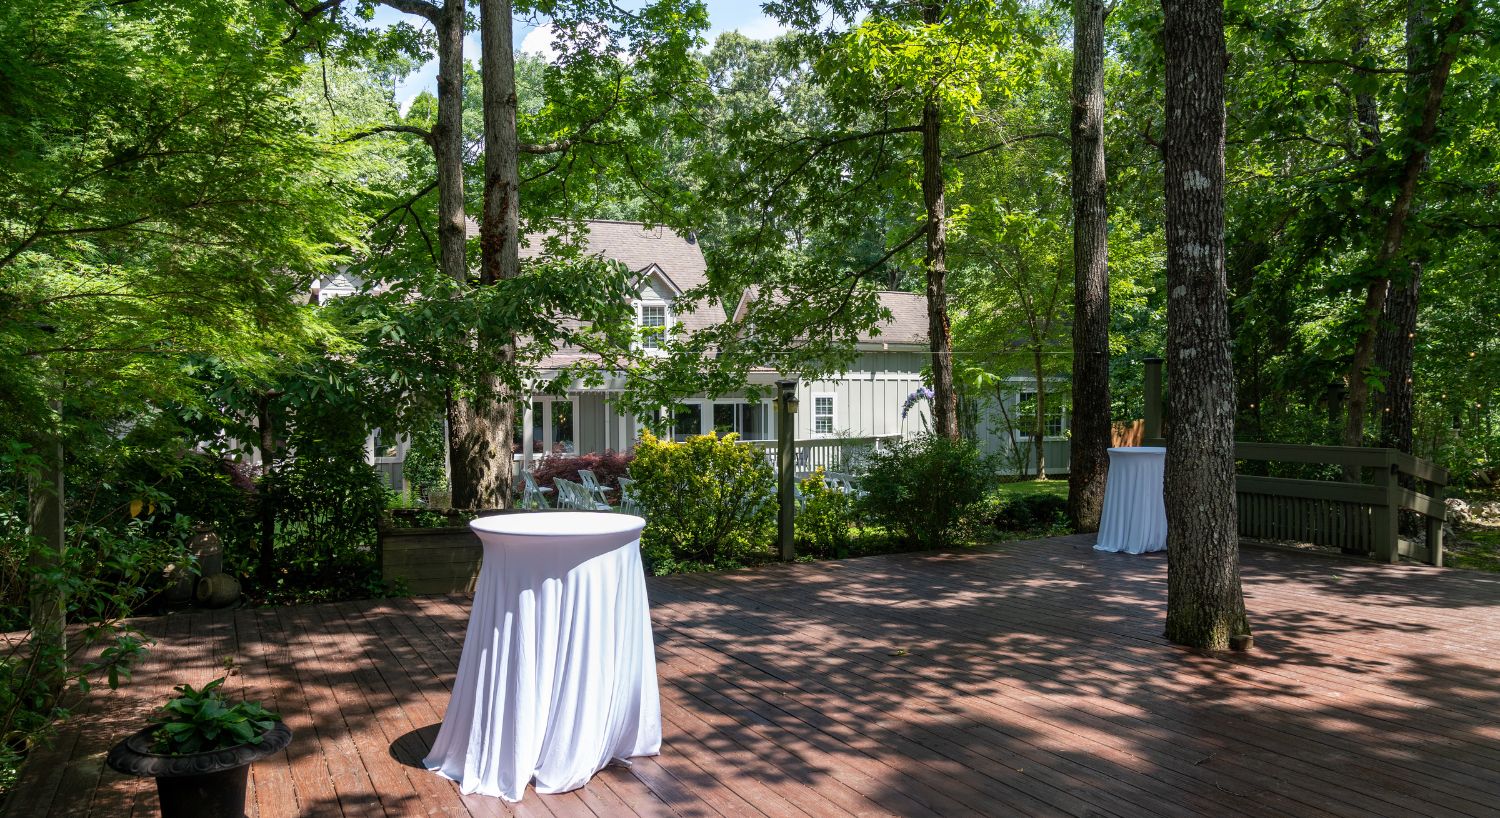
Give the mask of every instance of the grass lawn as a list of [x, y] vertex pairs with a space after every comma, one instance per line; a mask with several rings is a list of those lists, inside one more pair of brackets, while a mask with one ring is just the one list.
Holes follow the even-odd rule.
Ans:
[[999, 483], [993, 492], [999, 497], [1007, 500], [1018, 497], [1040, 495], [1050, 495], [1066, 499], [1068, 492], [1068, 481], [1064, 479], [1051, 479], [1044, 481], [1028, 480]]
[[[1457, 537], [1445, 544], [1444, 553], [1444, 561], [1449, 567], [1500, 572], [1500, 529], [1471, 527], [1460, 530]], [[1471, 541], [1478, 546], [1458, 546], [1461, 541]]]

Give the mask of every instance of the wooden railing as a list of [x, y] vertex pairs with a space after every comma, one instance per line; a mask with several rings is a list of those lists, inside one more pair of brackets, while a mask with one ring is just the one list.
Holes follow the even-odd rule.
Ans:
[[[1442, 566], [1442, 531], [1447, 509], [1443, 499], [1449, 477], [1445, 469], [1395, 449], [1262, 443], [1236, 443], [1236, 460], [1337, 466], [1347, 479], [1323, 480], [1238, 474], [1236, 479], [1240, 536], [1293, 540], [1337, 547], [1346, 553], [1367, 553], [1384, 562], [1394, 562], [1403, 556]], [[1419, 544], [1400, 536], [1400, 512], [1406, 510], [1420, 516], [1426, 531], [1425, 543]]]
[[[1395, 562], [1402, 556], [1438, 566], [1442, 566], [1443, 526], [1446, 515], [1445, 494], [1449, 475], [1445, 469], [1395, 449], [1381, 448], [1238, 442], [1234, 449], [1239, 466], [1236, 481], [1239, 536], [1250, 538], [1293, 541], [1340, 548], [1345, 553], [1369, 555], [1383, 562]], [[1270, 469], [1248, 467], [1252, 462], [1324, 466], [1340, 475], [1337, 479], [1316, 479], [1243, 473]], [[1425, 529], [1425, 542], [1416, 542], [1400, 535], [1401, 511], [1418, 514]], [[1147, 439], [1146, 445], [1166, 445], [1162, 439]]]
[[[820, 467], [828, 471], [846, 471], [862, 453], [880, 449], [889, 443], [899, 439], [900, 435], [884, 435], [882, 436], [804, 439], [795, 441], [795, 468], [797, 472], [811, 472]], [[768, 461], [774, 469], [778, 461], [778, 447], [776, 441], [747, 441], [752, 445], [762, 448], [765, 452]]]
[[[1286, 540], [1338, 547], [1343, 552], [1370, 555], [1383, 562], [1396, 562], [1402, 555], [1441, 567], [1446, 506], [1444, 498], [1449, 475], [1446, 469], [1395, 449], [1338, 446], [1239, 442], [1235, 444], [1238, 533], [1243, 537]], [[1163, 446], [1162, 359], [1149, 357], [1145, 362], [1145, 393], [1144, 446]], [[1417, 514], [1425, 530], [1425, 542], [1419, 544], [1400, 536], [1402, 511]], [[1325, 466], [1311, 471], [1335, 475], [1331, 480], [1286, 476], [1287, 467], [1249, 467], [1253, 463]]]

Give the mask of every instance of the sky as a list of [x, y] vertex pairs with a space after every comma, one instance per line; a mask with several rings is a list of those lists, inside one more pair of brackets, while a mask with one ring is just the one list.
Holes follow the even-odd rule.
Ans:
[[[711, 26], [705, 37], [711, 43], [720, 33], [737, 30], [750, 38], [768, 39], [785, 32], [785, 27], [763, 13], [758, 3], [741, 0], [705, 0], [709, 13]], [[518, 17], [514, 24], [517, 51], [547, 56], [550, 48], [550, 31], [543, 20], [528, 20]], [[435, 59], [408, 76], [395, 90], [396, 100], [404, 112], [412, 98], [424, 90], [435, 91], [436, 77]], [[375, 12], [374, 25], [387, 26], [404, 19], [412, 23], [425, 23], [418, 18], [405, 15], [381, 4]], [[473, 31], [465, 40], [465, 58], [476, 62], [479, 55], [479, 33]]]

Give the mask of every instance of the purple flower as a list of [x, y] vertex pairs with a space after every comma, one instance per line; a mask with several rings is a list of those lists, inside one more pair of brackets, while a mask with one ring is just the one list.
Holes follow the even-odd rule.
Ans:
[[902, 420], [906, 419], [913, 406], [919, 401], [923, 400], [930, 401], [935, 397], [932, 389], [925, 387], [920, 387], [908, 395], [904, 402], [901, 414]]

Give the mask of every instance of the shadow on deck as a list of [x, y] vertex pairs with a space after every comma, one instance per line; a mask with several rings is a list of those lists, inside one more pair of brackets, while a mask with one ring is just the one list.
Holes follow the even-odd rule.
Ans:
[[241, 661], [247, 693], [284, 713], [298, 735], [289, 751], [253, 767], [252, 815], [770, 815], [1194, 815], [1492, 816], [1500, 793], [1500, 577], [1414, 566], [1377, 566], [1291, 553], [1246, 550], [1242, 567], [1257, 645], [1251, 655], [1203, 655], [1170, 646], [1160, 638], [1165, 605], [1165, 558], [1094, 553], [1087, 537], [1067, 537], [951, 553], [902, 555], [650, 580], [666, 735], [662, 756], [600, 774], [583, 790], [557, 796], [528, 795], [521, 805], [459, 795], [455, 785], [415, 767], [436, 733], [463, 638], [467, 600], [437, 597], [182, 615], [143, 622], [160, 644], [127, 689], [94, 697], [82, 714], [29, 763], [4, 815], [153, 815], [154, 789], [102, 768], [103, 753], [177, 683], [210, 680], [226, 655]]

